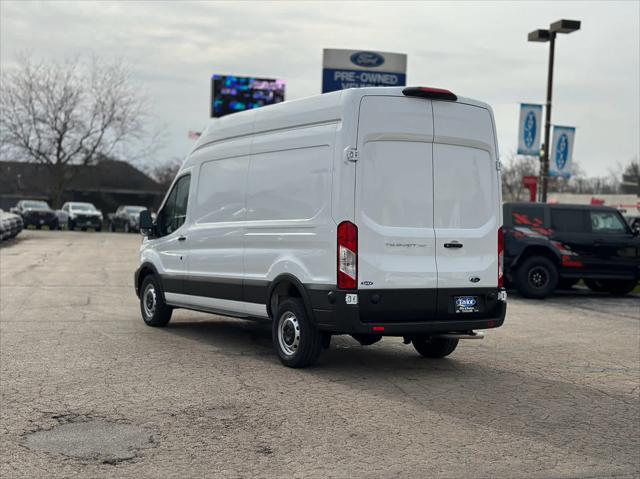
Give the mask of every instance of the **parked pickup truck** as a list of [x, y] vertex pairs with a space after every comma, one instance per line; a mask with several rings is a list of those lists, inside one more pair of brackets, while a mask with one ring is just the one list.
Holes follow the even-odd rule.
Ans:
[[533, 298], [543, 298], [550, 295], [558, 288], [569, 288], [582, 279], [591, 290], [621, 295], [631, 292], [636, 286], [640, 277], [640, 236], [627, 223], [617, 209], [603, 206], [525, 203], [505, 203], [504, 208], [504, 221], [505, 241], [504, 264], [507, 281], [516, 287], [523, 296]]

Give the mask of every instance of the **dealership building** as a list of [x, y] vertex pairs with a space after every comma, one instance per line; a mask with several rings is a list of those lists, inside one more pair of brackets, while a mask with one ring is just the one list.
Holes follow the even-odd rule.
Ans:
[[[71, 201], [91, 202], [105, 214], [115, 211], [119, 205], [140, 205], [157, 210], [164, 194], [163, 188], [151, 178], [127, 162], [104, 159], [93, 165], [72, 165], [67, 167], [68, 180], [62, 196], [62, 202]], [[43, 164], [22, 162], [0, 161], [0, 208], [7, 211], [22, 199], [35, 199], [47, 201], [53, 207], [62, 205], [53, 205], [53, 178], [49, 167]]]

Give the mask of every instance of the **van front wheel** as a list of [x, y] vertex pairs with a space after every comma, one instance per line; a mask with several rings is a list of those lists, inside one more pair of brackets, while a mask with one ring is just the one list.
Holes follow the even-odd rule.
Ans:
[[171, 318], [172, 312], [172, 308], [165, 303], [157, 281], [153, 274], [148, 274], [143, 281], [140, 290], [140, 307], [143, 320], [149, 326], [158, 327], [162, 327], [167, 325]]
[[304, 305], [300, 299], [291, 298], [283, 301], [278, 307], [273, 319], [272, 336], [274, 347], [281, 362], [286, 366], [294, 368], [301, 368], [311, 365], [318, 359], [322, 346], [322, 335], [307, 315]]
[[459, 339], [453, 339], [434, 337], [425, 337], [421, 336], [412, 338], [412, 343], [417, 352], [424, 357], [433, 358], [442, 358], [452, 353], [456, 349]]

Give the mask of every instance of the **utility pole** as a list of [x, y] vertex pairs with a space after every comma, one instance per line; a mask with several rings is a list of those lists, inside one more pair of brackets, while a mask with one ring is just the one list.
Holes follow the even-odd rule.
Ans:
[[557, 33], [570, 33], [579, 30], [581, 25], [581, 21], [569, 20], [563, 19], [553, 23], [548, 30], [544, 29], [538, 29], [528, 34], [528, 41], [537, 42], [550, 42], [548, 69], [547, 87], [545, 109], [545, 123], [544, 142], [542, 146], [542, 155], [540, 159], [540, 182], [541, 186], [540, 199], [543, 203], [547, 201], [548, 185], [549, 157], [551, 148], [550, 141], [551, 117], [553, 80], [555, 47], [555, 41]]

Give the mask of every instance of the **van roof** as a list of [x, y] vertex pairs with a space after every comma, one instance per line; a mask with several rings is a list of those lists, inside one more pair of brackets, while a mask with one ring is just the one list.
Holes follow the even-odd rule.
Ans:
[[[209, 144], [223, 139], [227, 140], [237, 136], [243, 136], [247, 134], [247, 128], [250, 124], [255, 133], [277, 130], [290, 127], [332, 122], [342, 120], [346, 111], [353, 111], [353, 105], [358, 104], [363, 96], [377, 95], [382, 96], [403, 96], [403, 87], [367, 87], [365, 88], [355, 88], [291, 100], [259, 108], [236, 113], [220, 118], [210, 120], [207, 127], [194, 146], [194, 150], [205, 144]], [[457, 102], [492, 110], [488, 104], [475, 100], [458, 96]]]

